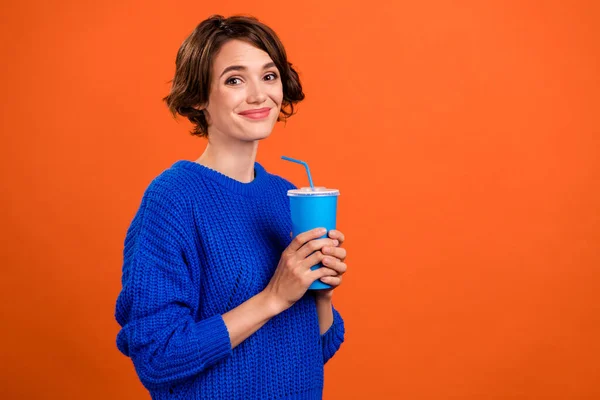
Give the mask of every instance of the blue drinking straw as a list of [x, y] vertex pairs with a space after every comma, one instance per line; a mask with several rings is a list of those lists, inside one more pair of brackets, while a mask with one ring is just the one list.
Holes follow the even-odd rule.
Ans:
[[312, 190], [314, 191], [314, 187], [311, 175], [308, 164], [306, 162], [294, 159], [289, 157], [284, 156], [280, 157], [285, 160], [304, 165], [305, 168], [308, 175], [309, 182]]

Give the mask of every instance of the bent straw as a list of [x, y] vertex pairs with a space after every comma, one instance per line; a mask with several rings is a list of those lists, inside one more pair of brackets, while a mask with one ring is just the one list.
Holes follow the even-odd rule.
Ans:
[[289, 157], [284, 156], [280, 157], [285, 160], [300, 164], [304, 166], [306, 170], [311, 188], [311, 190], [315, 191], [314, 190], [314, 187], [311, 175], [308, 164], [306, 162], [299, 160], [294, 159]]

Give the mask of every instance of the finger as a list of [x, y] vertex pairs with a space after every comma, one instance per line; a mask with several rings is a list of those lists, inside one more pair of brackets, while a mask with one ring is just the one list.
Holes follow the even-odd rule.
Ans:
[[322, 278], [321, 277], [320, 281], [333, 287], [336, 287], [340, 285], [342, 281], [342, 276], [326, 276]]
[[325, 255], [337, 258], [338, 259], [343, 262], [346, 259], [347, 253], [346, 249], [339, 247], [324, 246], [321, 250]]
[[324, 235], [326, 232], [325, 228], [315, 228], [315, 229], [302, 233], [296, 236], [292, 241], [288, 247], [292, 252], [295, 252], [308, 241], [318, 238]]
[[309, 281], [313, 282], [326, 276], [336, 276], [337, 272], [329, 268], [322, 267], [308, 273]]
[[325, 257], [321, 251], [317, 251], [307, 257], [298, 264], [300, 268], [308, 270], [309, 269], [314, 266], [318, 265], [323, 259]]
[[298, 257], [302, 259], [306, 258], [311, 254], [321, 249], [325, 246], [329, 246], [332, 247], [337, 246], [338, 242], [334, 240], [327, 238], [323, 238], [321, 239], [315, 239], [311, 240], [303, 245], [297, 252]]
[[345, 239], [345, 236], [341, 231], [337, 230], [331, 230], [328, 232], [328, 236], [333, 239], [337, 239], [340, 243], [340, 245], [344, 243]]
[[347, 265], [344, 263], [335, 258], [333, 258], [328, 256], [324, 258], [322, 262], [325, 267], [333, 269], [340, 275], [345, 273], [347, 269]]

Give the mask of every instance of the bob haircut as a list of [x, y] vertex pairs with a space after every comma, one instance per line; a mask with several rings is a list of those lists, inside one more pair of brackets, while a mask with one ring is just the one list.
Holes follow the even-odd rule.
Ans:
[[243, 40], [267, 53], [276, 65], [282, 81], [283, 93], [283, 99], [280, 114], [276, 121], [284, 121], [294, 113], [294, 105], [303, 100], [304, 95], [298, 74], [287, 59], [285, 50], [281, 42], [273, 30], [253, 17], [237, 15], [226, 18], [220, 15], [213, 15], [201, 22], [179, 48], [176, 59], [176, 69], [170, 92], [167, 96], [163, 98], [174, 117], [178, 114], [189, 119], [195, 128], [189, 133], [201, 137], [208, 137], [208, 125], [204, 112], [193, 107], [202, 106], [208, 104], [212, 75], [212, 69], [214, 58], [224, 43], [233, 39]]

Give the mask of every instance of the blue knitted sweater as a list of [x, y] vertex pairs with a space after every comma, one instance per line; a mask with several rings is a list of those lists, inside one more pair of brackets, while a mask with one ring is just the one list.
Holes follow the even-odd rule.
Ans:
[[117, 348], [132, 360], [139, 378], [154, 399], [208, 399], [212, 400], [321, 399], [324, 380], [324, 365], [337, 351], [344, 339], [344, 322], [334, 307], [334, 323], [324, 335], [320, 334], [315, 298], [309, 291], [290, 308], [271, 319], [255, 333], [233, 349], [222, 315], [262, 291], [270, 281], [283, 251], [290, 243], [291, 222], [287, 191], [296, 187], [285, 179], [267, 172], [259, 163], [255, 161], [255, 179], [249, 183], [243, 183], [195, 162], [180, 159], [158, 176], [148, 186], [125, 237], [122, 288], [117, 300], [115, 316], [121, 327], [117, 337]]

